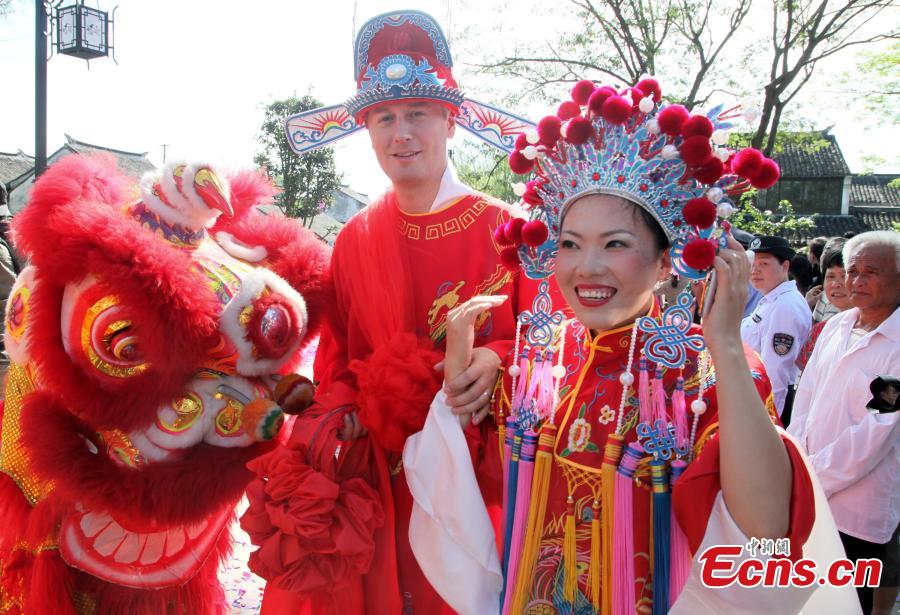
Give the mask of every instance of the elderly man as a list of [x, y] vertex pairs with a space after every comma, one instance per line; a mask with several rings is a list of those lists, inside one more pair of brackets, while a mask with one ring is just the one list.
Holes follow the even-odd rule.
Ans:
[[[509, 207], [460, 183], [448, 159], [447, 143], [459, 125], [472, 131], [479, 103], [464, 98], [453, 77], [449, 47], [436, 21], [418, 11], [400, 11], [376, 17], [362, 26], [355, 44], [357, 94], [345, 104], [312, 111], [287, 119], [289, 141], [300, 152], [326, 144], [330, 136], [366, 128], [378, 164], [392, 182], [388, 192], [348, 222], [337, 238], [331, 262], [335, 310], [322, 337], [315, 363], [315, 376], [320, 384], [313, 404], [295, 423], [289, 444], [253, 468], [265, 481], [250, 489], [250, 509], [241, 522], [261, 549], [251, 556], [250, 567], [268, 580], [263, 613], [303, 613], [436, 614], [452, 612], [425, 578], [410, 549], [409, 528], [413, 501], [406, 480], [401, 455], [407, 437], [422, 428], [428, 408], [444, 377], [436, 367], [443, 357], [448, 311], [476, 295], [507, 295], [510, 300], [479, 318], [475, 333], [476, 347], [467, 369], [444, 386], [455, 413], [474, 416], [466, 434], [489, 509], [498, 510], [499, 460], [481, 453], [488, 438], [497, 438], [492, 419], [483, 423], [502, 357], [513, 347], [518, 309], [530, 306], [536, 285], [529, 286], [500, 262], [513, 233]], [[516, 133], [502, 135], [511, 148]]]
[[748, 346], [760, 355], [772, 385], [775, 406], [779, 415], [790, 406], [786, 399], [799, 374], [795, 361], [811, 327], [811, 312], [804, 298], [797, 289], [795, 282], [787, 279], [791, 260], [796, 254], [784, 238], [772, 236], [762, 236], [754, 239], [750, 244], [754, 257], [751, 273], [751, 285], [763, 295], [750, 315], [744, 318], [741, 325], [741, 338]]
[[[849, 559], [875, 558], [897, 562], [897, 539], [890, 540], [900, 521], [900, 418], [893, 404], [871, 404], [873, 381], [893, 381], [900, 372], [900, 233], [887, 231], [862, 233], [849, 240], [843, 250], [847, 284], [853, 307], [832, 317], [825, 325], [801, 379], [795, 401], [795, 416], [788, 431], [804, 445], [827, 496]], [[872, 609], [872, 588], [857, 588], [864, 614]], [[897, 569], [882, 572], [884, 582], [897, 586]]]

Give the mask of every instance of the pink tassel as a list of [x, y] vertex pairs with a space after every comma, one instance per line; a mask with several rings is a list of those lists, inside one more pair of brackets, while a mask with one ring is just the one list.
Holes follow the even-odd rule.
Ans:
[[632, 615], [635, 611], [635, 584], [633, 518], [633, 478], [644, 450], [638, 442], [627, 445], [616, 473], [614, 492], [614, 514], [616, 519], [622, 521], [616, 523], [617, 532], [613, 541], [612, 590], [612, 615]]
[[639, 410], [640, 422], [648, 424], [652, 423], [652, 411], [647, 358], [641, 357], [640, 361], [638, 394], [639, 404]]
[[[683, 588], [690, 574], [692, 561], [687, 538], [677, 522], [674, 505], [671, 510], [670, 559], [669, 606], [671, 609]], [[678, 459], [671, 463], [671, 483], [673, 490], [677, 481], [688, 465], [685, 461]]]
[[662, 373], [662, 369], [657, 367], [655, 371], [655, 375], [651, 386], [653, 410], [653, 421], [667, 422], [666, 405], [666, 396], [663, 386]]
[[552, 352], [545, 357], [540, 376], [537, 406], [536, 410], [539, 417], [545, 419], [551, 415], [554, 411], [554, 382], [552, 373], [554, 364]]
[[675, 390], [672, 395], [672, 404], [673, 418], [676, 430], [676, 445], [682, 449], [688, 445], [688, 422], [684, 390], [684, 381], [682, 377], [678, 377]]

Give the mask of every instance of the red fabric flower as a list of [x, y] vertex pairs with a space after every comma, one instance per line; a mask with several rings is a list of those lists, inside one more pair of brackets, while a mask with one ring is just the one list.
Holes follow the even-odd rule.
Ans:
[[430, 340], [420, 340], [411, 334], [402, 334], [378, 348], [365, 361], [355, 360], [350, 363], [350, 370], [357, 375], [359, 419], [368, 430], [374, 441], [387, 450], [401, 452], [408, 436], [422, 430], [429, 407], [442, 383], [442, 378], [433, 367], [444, 358], [442, 353], [435, 351]]
[[241, 526], [259, 548], [249, 558], [249, 568], [278, 588], [305, 595], [326, 589], [330, 592], [338, 591], [357, 575], [368, 573], [374, 552], [374, 530], [384, 524], [384, 515], [378, 495], [363, 478], [352, 478], [338, 482], [309, 466], [303, 453], [284, 447], [279, 447], [247, 464], [258, 477], [251, 482], [247, 490], [250, 505], [241, 519]]

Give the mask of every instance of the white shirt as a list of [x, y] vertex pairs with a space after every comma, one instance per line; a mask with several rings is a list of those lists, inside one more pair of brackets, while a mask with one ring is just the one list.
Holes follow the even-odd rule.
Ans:
[[789, 433], [796, 437], [806, 449], [827, 496], [838, 527], [842, 532], [870, 542], [883, 543], [888, 542], [900, 519], [900, 413], [878, 413], [865, 408], [871, 398], [870, 383], [881, 374], [900, 375], [900, 308], [874, 330], [854, 340], [852, 330], [858, 316], [858, 310], [854, 308], [833, 316], [826, 324], [818, 339], [798, 388]]
[[439, 189], [429, 211], [433, 212], [464, 196], [472, 194], [473, 190], [460, 181], [452, 161], [448, 158], [446, 167], [442, 177]]
[[795, 362], [812, 326], [811, 312], [805, 299], [798, 290], [794, 281], [786, 281], [775, 288], [761, 299], [750, 316], [744, 318], [741, 324], [741, 339], [752, 349], [759, 354], [771, 382], [776, 410], [781, 416], [788, 387], [796, 382], [799, 371]]

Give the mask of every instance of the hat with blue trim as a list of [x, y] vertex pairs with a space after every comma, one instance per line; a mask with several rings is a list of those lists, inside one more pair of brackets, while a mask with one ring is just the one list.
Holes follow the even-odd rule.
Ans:
[[421, 101], [436, 102], [446, 107], [453, 114], [458, 125], [489, 144], [508, 153], [513, 151], [517, 137], [535, 126], [532, 122], [493, 106], [469, 98], [460, 90], [452, 73], [453, 61], [447, 41], [440, 27], [432, 17], [422, 11], [405, 10], [388, 13], [372, 18], [363, 25], [356, 37], [354, 48], [354, 75], [358, 91], [344, 103], [303, 112], [286, 118], [285, 128], [289, 144], [294, 151], [300, 154], [328, 145], [363, 128], [367, 112], [382, 104]]

